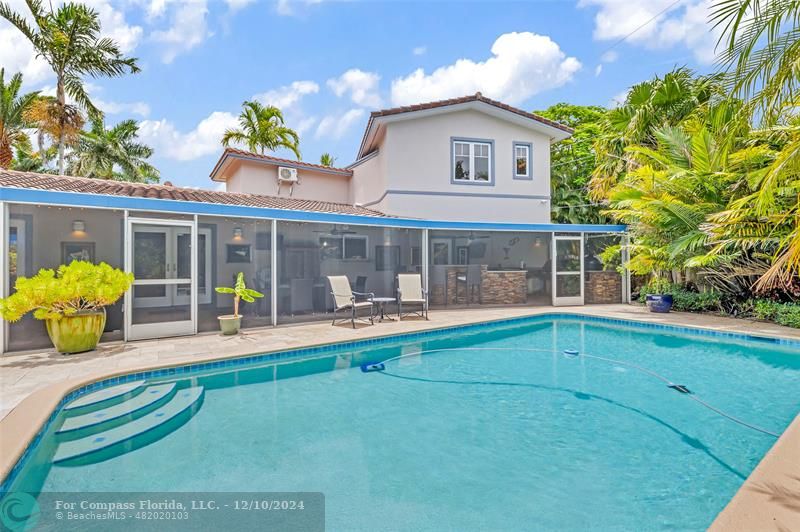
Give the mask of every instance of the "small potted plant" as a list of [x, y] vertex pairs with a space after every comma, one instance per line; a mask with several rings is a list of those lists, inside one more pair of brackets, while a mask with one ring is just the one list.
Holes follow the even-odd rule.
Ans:
[[224, 315], [218, 317], [220, 324], [221, 330], [224, 335], [232, 335], [238, 333], [241, 325], [241, 317], [238, 312], [240, 300], [251, 303], [257, 298], [265, 297], [261, 293], [246, 287], [243, 273], [239, 271], [234, 287], [217, 287], [215, 292], [226, 294], [234, 294], [234, 313], [231, 315]]
[[34, 317], [45, 321], [48, 334], [57, 351], [67, 354], [89, 351], [95, 349], [104, 330], [106, 319], [105, 307], [114, 303], [129, 289], [133, 281], [133, 275], [114, 268], [105, 263], [95, 264], [84, 261], [74, 261], [67, 265], [61, 265], [56, 271], [44, 268], [31, 278], [19, 277], [15, 284], [15, 293], [0, 301], [0, 315], [9, 322], [16, 322], [29, 312], [33, 312]]
[[673, 295], [669, 292], [671, 288], [671, 284], [668, 280], [661, 278], [656, 278], [647, 285], [647, 292], [645, 298], [648, 309], [654, 313], [669, 313], [673, 304]]

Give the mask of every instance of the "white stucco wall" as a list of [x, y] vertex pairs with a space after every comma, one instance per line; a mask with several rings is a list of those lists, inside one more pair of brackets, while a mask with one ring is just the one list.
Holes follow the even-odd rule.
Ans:
[[[349, 176], [331, 174], [303, 169], [298, 169], [299, 184], [295, 185], [292, 198], [345, 203], [349, 203]], [[231, 192], [249, 193], [273, 196], [278, 195], [277, 182], [277, 166], [245, 161], [241, 161], [232, 171], [226, 182], [226, 191]], [[280, 196], [288, 196], [289, 186], [282, 185]]]
[[[353, 168], [353, 175], [350, 186], [350, 202], [360, 204], [371, 203], [381, 198], [386, 189], [386, 178], [387, 174], [386, 159], [382, 151], [378, 151], [376, 155]], [[370, 209], [383, 210], [383, 201], [370, 205]]]
[[[549, 198], [550, 194], [550, 141], [546, 135], [476, 111], [467, 110], [386, 124], [386, 137], [381, 147], [382, 155], [385, 159], [387, 195], [382, 205], [385, 211], [394, 215], [446, 220], [469, 221], [475, 220], [517, 223], [550, 222]], [[494, 181], [492, 185], [451, 182], [451, 141], [453, 137], [487, 140], [494, 143], [493, 161]], [[531, 180], [513, 179], [513, 142], [530, 143], [533, 147], [532, 176]], [[379, 193], [371, 201], [379, 198]]]

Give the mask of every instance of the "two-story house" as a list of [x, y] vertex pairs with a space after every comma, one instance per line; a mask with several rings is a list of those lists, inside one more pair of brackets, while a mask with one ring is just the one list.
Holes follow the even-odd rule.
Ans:
[[291, 192], [293, 198], [342, 202], [371, 208], [396, 216], [449, 221], [474, 221], [478, 212], [482, 221], [508, 223], [548, 223], [550, 219], [550, 145], [569, 137], [572, 131], [565, 126], [487, 98], [478, 93], [473, 96], [373, 112], [367, 124], [355, 162], [345, 168], [331, 168], [257, 155], [230, 149], [224, 152], [211, 174], [213, 180], [226, 183], [226, 191], [260, 194], [289, 194], [289, 186], [279, 186], [278, 168], [296, 168], [298, 181]]
[[[623, 301], [629, 292], [627, 278], [597, 258], [601, 251], [625, 241], [625, 226], [550, 224], [550, 145], [570, 136], [570, 128], [479, 95], [374, 112], [369, 119], [354, 163], [340, 169], [226, 148], [210, 174], [226, 191], [142, 184], [2, 170], [0, 172], [0, 297], [10, 293], [17, 278], [78, 259], [106, 263], [133, 273], [136, 281], [122, 302], [107, 309], [106, 338], [140, 339], [218, 330], [217, 316], [231, 313], [232, 299], [213, 288], [230, 285], [240, 272], [250, 286], [268, 296], [243, 307], [243, 327], [258, 327], [329, 318], [332, 306], [327, 276], [346, 275], [355, 290], [390, 298], [396, 296], [398, 273], [419, 273], [433, 308], [503, 305], [574, 305]], [[27, 318], [0, 328], [2, 350], [46, 347], [49, 343], [43, 323]]]

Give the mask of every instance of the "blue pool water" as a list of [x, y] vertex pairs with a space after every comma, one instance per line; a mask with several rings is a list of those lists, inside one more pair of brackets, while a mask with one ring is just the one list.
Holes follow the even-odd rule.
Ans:
[[[697, 530], [707, 528], [776, 439], [725, 419], [630, 365], [638, 365], [680, 384], [719, 409], [773, 432], [781, 433], [800, 410], [800, 353], [763, 342], [721, 340], [585, 321], [578, 318], [538, 319], [523, 324], [501, 325], [448, 334], [421, 341], [405, 341], [329, 353], [313, 359], [202, 374], [178, 381], [179, 387], [204, 386], [204, 400], [192, 418], [149, 445], [117, 452], [100, 462], [66, 466], [50, 465], [57, 443], [53, 433], [62, 421], [59, 415], [15, 482], [14, 489], [34, 491], [317, 491], [325, 493], [327, 530], [423, 530], [534, 529]], [[389, 359], [384, 371], [361, 372], [360, 364]], [[616, 360], [626, 364], [563, 355], [565, 349]]]

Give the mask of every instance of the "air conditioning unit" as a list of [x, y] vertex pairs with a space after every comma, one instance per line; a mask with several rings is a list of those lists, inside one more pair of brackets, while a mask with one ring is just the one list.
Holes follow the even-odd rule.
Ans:
[[298, 174], [297, 169], [293, 168], [285, 167], [278, 167], [278, 177], [279, 181], [287, 183], [298, 183]]
[[289, 185], [289, 195], [292, 196], [294, 185], [299, 183], [297, 168], [283, 167], [278, 167], [277, 189], [278, 195], [280, 195], [281, 185], [285, 184]]

